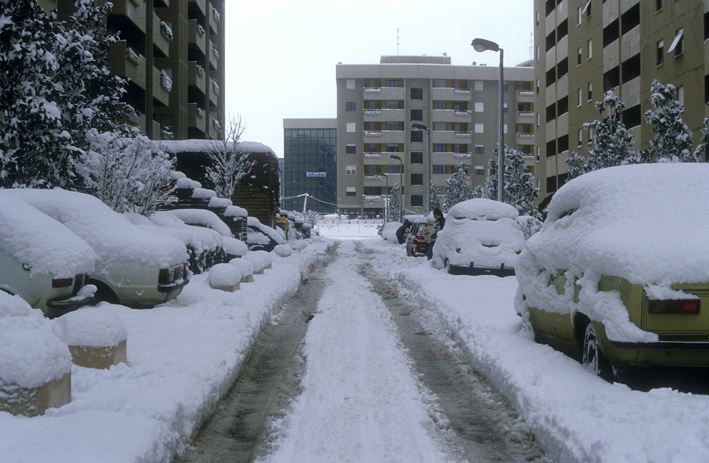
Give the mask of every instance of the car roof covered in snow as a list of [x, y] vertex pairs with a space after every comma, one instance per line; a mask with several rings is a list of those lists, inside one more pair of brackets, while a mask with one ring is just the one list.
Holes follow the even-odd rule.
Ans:
[[211, 229], [226, 237], [232, 237], [231, 229], [213, 212], [205, 209], [175, 209], [168, 212], [185, 223], [192, 225], [200, 225]]
[[459, 219], [467, 218], [473, 220], [498, 220], [504, 218], [516, 219], [519, 214], [516, 208], [508, 204], [493, 200], [482, 198], [475, 198], [469, 200], [463, 201], [450, 208], [447, 216]]

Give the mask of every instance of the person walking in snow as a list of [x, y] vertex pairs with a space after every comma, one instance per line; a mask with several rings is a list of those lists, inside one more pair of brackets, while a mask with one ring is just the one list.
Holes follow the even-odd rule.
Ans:
[[433, 212], [434, 221], [433, 228], [433, 233], [429, 244], [427, 248], [427, 259], [430, 260], [432, 259], [432, 250], [436, 240], [438, 231], [442, 230], [445, 224], [445, 219], [440, 209], [436, 208]]

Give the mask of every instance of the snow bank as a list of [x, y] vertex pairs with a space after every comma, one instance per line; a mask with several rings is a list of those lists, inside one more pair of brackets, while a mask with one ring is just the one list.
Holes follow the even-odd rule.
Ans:
[[74, 311], [52, 320], [52, 331], [65, 343], [72, 346], [105, 347], [112, 347], [116, 346], [127, 338], [127, 332], [124, 322], [117, 316], [100, 308], [91, 307]]

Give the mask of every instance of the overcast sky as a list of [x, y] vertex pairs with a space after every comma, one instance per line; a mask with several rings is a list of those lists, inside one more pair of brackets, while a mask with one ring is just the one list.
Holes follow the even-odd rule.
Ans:
[[468, 65], [474, 62], [495, 66], [499, 65], [499, 54], [492, 52], [477, 53], [470, 45], [473, 38], [480, 37], [497, 42], [504, 50], [505, 66], [513, 66], [531, 58], [531, 47], [533, 19], [533, 2], [529, 0], [262, 0], [256, 1], [226, 0], [226, 102], [227, 120], [239, 114], [246, 126], [244, 140], [264, 143], [272, 148], [279, 157], [283, 157], [283, 118], [336, 118], [336, 65], [340, 62], [344, 64], [378, 64], [381, 55], [449, 55], [453, 65]]

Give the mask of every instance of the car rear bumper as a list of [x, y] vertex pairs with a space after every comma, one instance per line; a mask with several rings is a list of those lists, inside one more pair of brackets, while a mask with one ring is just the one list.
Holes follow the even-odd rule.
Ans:
[[474, 267], [472, 264], [468, 266], [449, 265], [449, 273], [455, 275], [471, 275], [475, 276], [480, 275], [492, 275], [500, 277], [514, 276], [515, 272], [514, 268], [506, 267], [493, 268], [481, 267]]
[[613, 341], [607, 340], [602, 348], [605, 355], [612, 363], [636, 366], [646, 366], [650, 365], [696, 367], [709, 367], [709, 342], [674, 342], [634, 343]]

